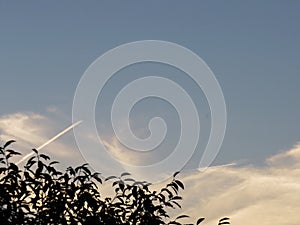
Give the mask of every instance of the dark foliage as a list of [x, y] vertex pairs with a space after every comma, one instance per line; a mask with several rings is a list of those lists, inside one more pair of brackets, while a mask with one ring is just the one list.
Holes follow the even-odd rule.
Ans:
[[[28, 160], [23, 169], [20, 169], [16, 164], [12, 163], [11, 158], [21, 154], [8, 148], [14, 141], [9, 141], [0, 148], [0, 223], [3, 225], [19, 225], [23, 224], [42, 225], [56, 225], [60, 224], [83, 225], [153, 225], [169, 224], [180, 225], [187, 224], [179, 222], [187, 218], [187, 215], [180, 215], [174, 220], [168, 222], [169, 216], [166, 209], [180, 207], [179, 201], [182, 199], [179, 194], [180, 189], [184, 189], [184, 184], [176, 178], [178, 172], [173, 175], [173, 180], [159, 191], [151, 191], [149, 182], [138, 182], [131, 178], [129, 173], [124, 173], [119, 177], [113, 176], [103, 179], [99, 173], [92, 173], [87, 164], [82, 165], [75, 168], [70, 167], [64, 172], [58, 170], [55, 166], [58, 162], [50, 160], [50, 157], [33, 149], [35, 155]], [[114, 193], [114, 197], [101, 197], [99, 187], [103, 182], [111, 182]], [[229, 224], [229, 218], [223, 218], [219, 221], [219, 225], [224, 225]], [[204, 218], [198, 218], [197, 225], [203, 222]]]

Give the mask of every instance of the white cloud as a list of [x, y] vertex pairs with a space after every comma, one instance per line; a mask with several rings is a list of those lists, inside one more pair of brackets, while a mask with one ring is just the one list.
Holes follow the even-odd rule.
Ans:
[[[62, 127], [55, 122], [50, 118], [42, 115], [30, 112], [24, 113], [18, 113], [6, 115], [0, 117], [0, 139], [2, 144], [9, 140], [16, 140], [12, 148], [20, 152], [24, 155], [31, 153], [31, 148], [36, 148], [44, 143], [65, 128], [65, 126]], [[66, 134], [44, 148], [41, 151], [49, 154], [52, 158], [61, 162], [66, 165], [77, 165], [83, 162], [82, 158], [77, 148], [73, 145], [74, 141], [70, 141], [73, 135]], [[20, 159], [16, 159], [17, 162]]]
[[40, 144], [44, 141], [45, 131], [41, 126], [37, 126], [37, 124], [44, 124], [47, 126], [46, 122], [47, 122], [46, 118], [38, 114], [30, 113], [18, 113], [14, 114], [7, 115], [0, 117], [0, 124], [1, 136], [0, 136], [2, 143], [11, 139], [18, 140], [17, 145], [24, 147], [30, 147], [32, 148]]
[[116, 137], [112, 137], [114, 138], [107, 138], [102, 141], [103, 144], [112, 156], [125, 166], [127, 163], [130, 164], [133, 162], [136, 162], [140, 160], [139, 155], [132, 152], [127, 149], [123, 146], [121, 144]]
[[[203, 172], [196, 172], [187, 174], [181, 174], [181, 178], [187, 189], [182, 192], [183, 200], [182, 204], [183, 209], [175, 212], [175, 214], [181, 213], [191, 215], [194, 220], [198, 217], [206, 217], [205, 225], [216, 225], [218, 220], [224, 216], [230, 217], [232, 224], [239, 224], [248, 225], [252, 224], [269, 225], [300, 225], [300, 218], [297, 212], [300, 212], [300, 143], [291, 149], [275, 155], [267, 159], [265, 166], [261, 167], [250, 166], [236, 167], [224, 167], [210, 168]], [[13, 148], [17, 150], [22, 150], [24, 154], [28, 153], [32, 147], [36, 147], [44, 143], [60, 131], [66, 127], [53, 122], [50, 118], [34, 113], [17, 113], [0, 117], [1, 142], [13, 139], [18, 140]], [[67, 134], [49, 145], [44, 151], [65, 165], [77, 165], [82, 164], [83, 160], [75, 145], [71, 134]], [[106, 144], [112, 154], [124, 160], [126, 155], [128, 161], [133, 160], [132, 156], [124, 153], [119, 147], [118, 143], [111, 142]]]
[[183, 180], [186, 185], [186, 191], [183, 192], [183, 201], [184, 213], [191, 215], [195, 218], [201, 216], [208, 218], [205, 224], [210, 225], [217, 224], [218, 219], [224, 216], [231, 217], [232, 224], [239, 224], [248, 225], [252, 224], [269, 225], [280, 225], [284, 224], [293, 225], [300, 225], [300, 218], [298, 214], [300, 210], [300, 145], [296, 145], [293, 149], [281, 153], [267, 159], [265, 167], [258, 168], [252, 166], [244, 167], [234, 167], [212, 168], [202, 173], [196, 173], [187, 175], [183, 175]]

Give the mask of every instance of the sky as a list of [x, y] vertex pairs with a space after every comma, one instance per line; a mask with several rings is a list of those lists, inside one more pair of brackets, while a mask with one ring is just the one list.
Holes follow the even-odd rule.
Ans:
[[[300, 190], [299, 184], [296, 180], [299, 170], [300, 113], [299, 90], [300, 79], [299, 72], [300, 44], [299, 13], [300, 1], [191, 1], [187, 2], [175, 1], [153, 1], [149, 2], [133, 1], [124, 2], [110, 1], [53, 1], [49, 2], [27, 1], [0, 1], [0, 100], [1, 104], [0, 119], [0, 139], [2, 143], [11, 138], [18, 140], [15, 146], [26, 154], [30, 148], [39, 146], [68, 126], [72, 124], [72, 104], [77, 85], [87, 68], [100, 56], [109, 50], [123, 44], [135, 41], [148, 40], [161, 40], [176, 43], [189, 49], [202, 58], [213, 72], [223, 92], [227, 111], [227, 125], [224, 141], [212, 166], [236, 163], [236, 167], [215, 167], [202, 174], [192, 171], [182, 175], [192, 190], [204, 190], [199, 199], [192, 201], [190, 195], [185, 195], [187, 211], [195, 216], [195, 206], [204, 207], [201, 211], [213, 220], [224, 215], [231, 216], [237, 225], [239, 221], [251, 224], [253, 216], [262, 224], [269, 224], [270, 219], [274, 219], [276, 224], [282, 224], [276, 210], [280, 210], [289, 220], [285, 224], [300, 224], [294, 213], [300, 206], [295, 197]], [[210, 126], [210, 111], [205, 96], [183, 72], [163, 65], [152, 63], [145, 63], [119, 71], [103, 89], [102, 98], [98, 98], [95, 112], [98, 131], [104, 138], [106, 144], [115, 158], [130, 162], [147, 163], [154, 162], [169, 154], [180, 134], [178, 130], [178, 116], [170, 104], [157, 98], [143, 100], [133, 108], [130, 120], [133, 129], [139, 137], [144, 138], [150, 134], [146, 126], [151, 118], [158, 116], [164, 118], [169, 129], [165, 141], [153, 155], [138, 156], [117, 143], [109, 119], [110, 108], [114, 98], [124, 85], [141, 76], [155, 74], [177, 81], [192, 97], [200, 114], [201, 128], [201, 142], [189, 164], [191, 168], [199, 161], [208, 138]], [[86, 160], [76, 145], [73, 132], [69, 132], [48, 146], [45, 150], [60, 160], [63, 165], [82, 163]], [[228, 205], [220, 205], [219, 202], [228, 202]], [[260, 212], [268, 207], [265, 213]]]

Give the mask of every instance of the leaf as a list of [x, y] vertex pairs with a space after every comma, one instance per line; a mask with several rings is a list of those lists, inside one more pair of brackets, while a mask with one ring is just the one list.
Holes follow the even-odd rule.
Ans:
[[219, 225], [226, 225], [224, 224], [228, 225], [231, 223], [227, 221], [223, 221], [225, 222], [219, 222]]
[[37, 156], [32, 156], [27, 162], [27, 164], [34, 160], [36, 157]]
[[179, 171], [178, 171], [173, 174], [173, 178], [174, 178], [181, 172]]
[[8, 159], [15, 155], [21, 155], [21, 154], [12, 150], [5, 150], [10, 153], [6, 155], [6, 159]]
[[167, 187], [171, 187], [175, 192], [177, 194], [179, 189], [177, 183], [173, 182], [169, 184], [168, 183]]
[[218, 225], [229, 225], [230, 223], [228, 220], [231, 218], [225, 217], [221, 219], [220, 218]]
[[229, 220], [231, 218], [225, 217], [221, 219], [220, 218], [219, 222], [222, 222], [226, 220]]
[[38, 151], [36, 149], [32, 149], [33, 152], [37, 154], [38, 154]]
[[176, 221], [178, 219], [185, 218], [189, 218], [189, 216], [187, 215], [181, 215], [177, 217], [176, 216]]
[[11, 144], [17, 141], [13, 140], [9, 140], [11, 141], [6, 142], [3, 147], [3, 149], [4, 149]]
[[178, 196], [174, 196], [173, 198], [172, 196], [172, 200], [182, 200], [182, 197]]
[[130, 173], [126, 172], [125, 172], [121, 174], [121, 177], [126, 176], [132, 175]]
[[92, 174], [92, 177], [97, 181], [102, 184], [102, 180], [100, 176], [101, 174], [97, 172], [96, 172]]
[[198, 225], [206, 219], [204, 218], [199, 218], [196, 223], [196, 225]]
[[173, 181], [177, 184], [178, 184], [178, 187], [179, 185], [181, 189], [184, 190], [184, 185], [181, 181], [177, 180]]
[[44, 154], [40, 154], [39, 156], [44, 159], [46, 160], [50, 160], [50, 157]]
[[94, 176], [94, 180], [95, 179], [100, 183], [102, 184], [102, 179], [100, 177], [96, 176]]
[[169, 190], [167, 188], [163, 188], [162, 190], [161, 188], [161, 192], [165, 191], [166, 192], [169, 194], [169, 198], [173, 197], [173, 193]]
[[[180, 204], [174, 201], [171, 202], [176, 205], [180, 208], [182, 208]], [[174, 207], [173, 206], [173, 208], [174, 208]]]
[[111, 180], [112, 179], [116, 179], [118, 177], [114, 176], [110, 176], [106, 178], [105, 177], [105, 181]]
[[180, 223], [175, 221], [172, 221], [167, 224], [181, 225]]
[[114, 181], [112, 185], [112, 187], [113, 187], [118, 184], [123, 182], [118, 180], [116, 181]]
[[76, 173], [80, 170], [84, 168], [89, 164], [87, 163], [84, 164], [75, 168], [75, 171]]
[[75, 175], [75, 171], [71, 166], [67, 168], [67, 170], [70, 174], [70, 175], [74, 176]]
[[88, 167], [82, 166], [82, 170], [83, 170], [89, 175], [91, 175], [91, 171], [87, 168]]
[[13, 163], [10, 163], [9, 165], [9, 169], [14, 170], [12, 171], [18, 172], [18, 166]]
[[33, 160], [37, 157], [35, 156], [31, 157], [27, 162], [25, 168], [28, 169], [34, 164], [36, 163], [36, 160]]
[[41, 161], [38, 161], [38, 167], [36, 171], [37, 176], [38, 175], [42, 172], [44, 165]]
[[124, 183], [121, 183], [120, 181], [119, 186], [119, 187], [123, 192], [125, 187]]
[[53, 161], [49, 163], [49, 165], [53, 165], [59, 163], [58, 161]]
[[7, 168], [1, 167], [0, 167], [0, 174], [6, 171], [7, 171]]
[[134, 182], [136, 181], [132, 178], [125, 178], [124, 181], [127, 181]]
[[20, 155], [22, 154], [13, 150], [9, 150], [11, 149], [5, 151], [9, 152], [11, 155]]

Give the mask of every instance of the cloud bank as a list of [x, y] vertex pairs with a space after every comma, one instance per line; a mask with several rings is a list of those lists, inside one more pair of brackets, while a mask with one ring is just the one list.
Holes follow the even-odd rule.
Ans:
[[202, 173], [196, 173], [187, 175], [183, 175], [182, 179], [186, 185], [186, 190], [183, 194], [184, 201], [183, 202], [184, 212], [195, 217], [202, 216], [207, 218], [206, 224], [210, 225], [215, 224], [218, 219], [224, 216], [230, 217], [233, 224], [254, 225], [252, 224], [269, 225], [280, 225], [284, 224], [291, 225], [300, 225], [300, 219], [300, 144], [297, 144], [291, 149], [273, 156], [267, 159], [264, 167], [247, 166], [243, 167], [233, 167], [213, 168], [209, 169]]
[[[266, 225], [300, 225], [300, 144], [296, 144], [293, 148], [270, 157], [265, 161], [265, 165], [260, 167], [252, 165], [240, 167], [220, 167], [210, 168], [203, 172], [182, 173], [180, 177], [186, 186], [186, 190], [182, 192], [183, 200], [182, 204], [183, 209], [176, 212], [191, 215], [193, 221], [200, 217], [206, 217], [205, 224], [210, 225], [216, 225], [218, 220], [224, 216], [230, 217], [232, 224], [236, 224], [251, 225], [255, 224]], [[24, 154], [29, 153], [31, 148], [41, 145], [65, 127], [53, 122], [53, 120], [43, 115], [32, 113], [17, 113], [0, 117], [0, 139], [2, 143], [13, 138], [18, 142], [12, 147]], [[78, 165], [85, 162], [76, 147], [70, 133], [47, 146], [43, 151], [60, 161], [64, 166], [71, 165]], [[116, 151], [112, 153], [116, 157], [124, 157], [124, 152]], [[107, 147], [114, 149], [116, 148], [115, 143], [106, 143]], [[132, 160], [132, 158], [128, 156], [128, 160]]]

